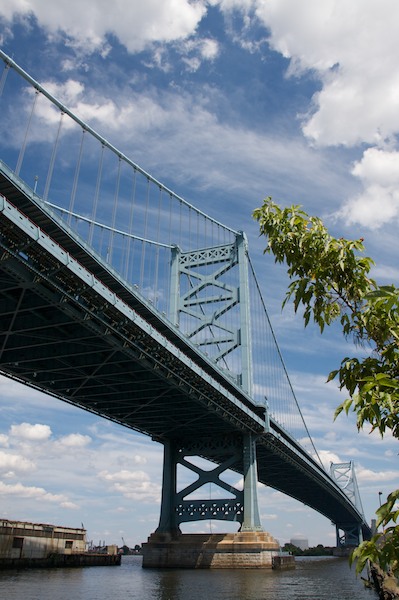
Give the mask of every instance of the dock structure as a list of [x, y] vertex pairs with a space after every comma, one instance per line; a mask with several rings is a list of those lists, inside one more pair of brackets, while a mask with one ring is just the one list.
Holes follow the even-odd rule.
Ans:
[[118, 553], [95, 553], [87, 551], [86, 529], [82, 528], [73, 528], [54, 525], [4, 519], [0, 519], [0, 569], [37, 567], [90, 566], [120, 564], [121, 558]]

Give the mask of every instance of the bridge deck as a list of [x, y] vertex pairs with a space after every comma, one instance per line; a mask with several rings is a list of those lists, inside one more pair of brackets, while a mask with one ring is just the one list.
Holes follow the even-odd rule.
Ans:
[[[0, 178], [0, 192], [15, 206], [59, 245], [55, 251], [48, 250], [2, 212], [0, 218], [0, 238], [3, 251], [0, 262], [0, 312], [2, 325], [0, 339], [0, 372], [63, 400], [157, 439], [228, 435], [250, 430], [259, 435], [257, 444], [259, 480], [303, 502], [336, 522], [361, 522], [361, 516], [339, 488], [313, 460], [272, 420], [270, 432], [265, 430], [263, 408], [255, 406], [241, 390], [192, 347], [153, 310], [141, 302], [139, 296], [65, 231], [50, 214], [31, 199], [21, 185], [16, 185], [3, 168]], [[74, 259], [85, 270], [77, 277], [70, 265], [57, 256], [61, 251]], [[96, 278], [97, 283], [89, 283], [89, 276]], [[242, 472], [242, 464], [236, 464], [236, 470]]]

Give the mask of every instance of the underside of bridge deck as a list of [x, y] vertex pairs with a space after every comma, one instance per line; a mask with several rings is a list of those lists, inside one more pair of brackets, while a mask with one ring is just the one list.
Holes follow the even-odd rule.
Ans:
[[[298, 448], [273, 429], [265, 431], [264, 408], [255, 406], [239, 388], [190, 346], [153, 311], [142, 304], [133, 292], [74, 240], [44, 211], [32, 203], [3, 175], [0, 179], [0, 192], [35, 224], [46, 229], [46, 233], [85, 270], [100, 280], [105, 290], [100, 294], [98, 286], [86, 284], [84, 278], [75, 276], [67, 264], [48, 251], [15, 222], [0, 213], [0, 312], [1, 318], [0, 347], [0, 372], [37, 389], [130, 428], [148, 435], [161, 442], [169, 439], [238, 435], [250, 432], [257, 437], [258, 473], [260, 481], [311, 506], [335, 522], [358, 521], [360, 515], [322, 470], [304, 453], [301, 458]], [[108, 292], [117, 296], [134, 316], [130, 318], [111, 301], [106, 300]], [[243, 466], [238, 460], [233, 469], [242, 472]], [[218, 462], [219, 458], [212, 454], [211, 460]]]

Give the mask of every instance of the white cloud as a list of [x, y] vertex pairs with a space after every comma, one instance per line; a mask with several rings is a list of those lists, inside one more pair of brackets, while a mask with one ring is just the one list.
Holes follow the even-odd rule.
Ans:
[[147, 458], [144, 456], [139, 455], [135, 455], [133, 458], [133, 462], [136, 464], [147, 464]]
[[187, 57], [183, 59], [183, 61], [186, 65], [189, 71], [194, 72], [198, 70], [201, 64], [200, 58], [196, 57]]
[[99, 478], [109, 483], [113, 489], [127, 498], [143, 502], [159, 502], [160, 500], [161, 490], [159, 485], [151, 483], [148, 473], [141, 471], [134, 471], [122, 470], [114, 473], [104, 470], [97, 474]]
[[263, 512], [260, 516], [261, 520], [266, 522], [271, 521], [277, 520], [280, 517], [276, 514], [263, 514]]
[[318, 453], [323, 465], [328, 472], [330, 471], [330, 467], [331, 463], [338, 464], [336, 463], [341, 463], [342, 461], [338, 455], [330, 451], [326, 450], [319, 450]]
[[[202, 89], [195, 97], [172, 88], [161, 93], [151, 87], [143, 93], [132, 92], [131, 88], [118, 90], [118, 94], [108, 97], [98, 90], [83, 89], [80, 83], [70, 79], [63, 84], [46, 81], [42, 84], [62, 101], [67, 102], [69, 109], [94, 128], [98, 128], [110, 141], [117, 140], [117, 145], [128, 155], [140, 154], [140, 162], [150, 169], [156, 163], [160, 179], [172, 171], [175, 178], [175, 185], [179, 185], [179, 178], [184, 184], [195, 179], [196, 187], [228, 189], [240, 199], [237, 209], [246, 214], [249, 222], [254, 225], [250, 215], [253, 205], [266, 195], [265, 190], [281, 185], [280, 181], [299, 180], [304, 188], [309, 180], [313, 187], [334, 189], [340, 185], [341, 169], [333, 170], [322, 155], [309, 148], [302, 139], [268, 135], [261, 130], [247, 129], [236, 122], [230, 123], [219, 120], [214, 110], [220, 99], [217, 91], [213, 89]], [[30, 132], [30, 139], [41, 140], [52, 139], [60, 118], [55, 109], [42, 99], [38, 103], [36, 111], [39, 116]], [[63, 120], [62, 133], [81, 136], [80, 129], [73, 130], [69, 117], [65, 116]], [[290, 164], [290, 173], [287, 177], [287, 164]], [[244, 208], [242, 198], [249, 204]]]
[[[73, 6], [77, 0], [68, 3], [64, 0], [50, 5], [43, 0], [15, 1], [5, 0], [0, 11], [8, 20], [17, 14], [35, 14], [39, 22], [53, 35], [60, 30], [66, 31], [74, 40], [74, 44], [91, 49], [104, 47], [107, 32], [111, 32], [132, 52], [142, 50], [148, 43], [186, 40], [181, 51], [186, 53], [184, 60], [191, 70], [197, 70], [203, 60], [214, 60], [219, 54], [219, 43], [213, 38], [196, 39], [192, 37], [209, 4], [218, 5], [224, 13], [236, 9], [245, 15], [253, 12], [268, 29], [270, 46], [291, 60], [290, 74], [297, 74], [312, 70], [320, 80], [323, 88], [313, 98], [314, 108], [304, 122], [304, 134], [320, 145], [355, 144], [366, 141], [373, 144], [392, 136], [399, 129], [399, 116], [396, 106], [399, 78], [394, 61], [399, 49], [395, 15], [399, 16], [399, 5], [393, 0], [384, 0], [376, 6], [373, 0], [358, 0], [348, 4], [343, 0], [309, 0], [301, 6], [294, 0], [225, 0], [208, 2], [204, 0], [193, 3], [186, 0], [150, 0], [144, 4], [137, 1], [117, 0], [111, 12], [103, 1], [90, 0], [79, 7], [80, 20], [75, 20]], [[83, 119], [93, 118], [106, 122], [125, 121], [126, 116], [116, 112], [112, 103], [87, 106], [83, 101], [77, 109]], [[72, 64], [65, 63], [63, 68], [70, 69]], [[195, 54], [186, 54], [195, 50]]]
[[[62, 83], [55, 83], [51, 81], [44, 82], [44, 88], [49, 92], [54, 95], [59, 99], [63, 101], [67, 106], [74, 105], [82, 96], [84, 92], [84, 85], [80, 82], [72, 79], [68, 79], [68, 80]], [[45, 102], [47, 107], [47, 101], [43, 99], [43, 102]], [[58, 116], [60, 114], [55, 111]]]
[[305, 120], [304, 134], [322, 146], [340, 144], [351, 145], [366, 141], [372, 143], [385, 138], [399, 129], [399, 115], [397, 109], [397, 93], [399, 89], [399, 78], [395, 61], [399, 50], [399, 39], [396, 33], [396, 24], [399, 17], [399, 6], [395, 0], [381, 0], [378, 4], [373, 0], [354, 0], [349, 3], [344, 0], [309, 0], [305, 3], [299, 3], [294, 0], [253, 0], [257, 15], [270, 30], [270, 45], [291, 61], [290, 73], [295, 74], [311, 71], [321, 80], [323, 88], [314, 98], [314, 112]]
[[362, 192], [348, 200], [337, 215], [350, 225], [355, 223], [370, 228], [376, 228], [397, 218], [399, 213], [398, 170], [398, 153], [379, 149], [385, 145], [392, 144], [399, 129], [399, 113], [397, 109], [397, 100], [399, 92], [399, 75], [396, 64], [396, 58], [399, 52], [399, 38], [396, 30], [399, 17], [399, 4], [394, 0], [354, 0], [350, 2], [343, 0], [308, 0], [303, 4], [294, 0], [253, 0], [252, 6], [258, 17], [270, 31], [269, 44], [291, 62], [287, 74], [300, 76], [309, 71], [321, 82], [321, 89], [315, 94], [308, 114], [303, 117], [303, 133], [313, 143], [319, 146], [358, 146], [365, 143], [374, 147], [366, 151], [353, 170], [353, 175], [361, 180], [364, 187]]
[[82, 448], [88, 445], [91, 441], [91, 437], [87, 435], [83, 435], [78, 433], [73, 433], [62, 437], [57, 440], [57, 443], [69, 448]]
[[200, 41], [200, 46], [201, 56], [205, 59], [210, 60], [214, 60], [218, 56], [219, 52], [219, 45], [216, 39], [206, 38]]
[[35, 464], [31, 461], [24, 457], [20, 455], [15, 454], [11, 454], [0, 450], [0, 472], [4, 472], [6, 473], [10, 471], [25, 472], [29, 472], [35, 469]]
[[10, 431], [10, 435], [16, 437], [26, 440], [33, 441], [44, 441], [49, 439], [51, 435], [51, 429], [48, 425], [40, 424], [36, 424], [22, 423], [18, 425], [12, 425]]
[[78, 0], [61, 0], [50, 3], [46, 0], [4, 0], [1, 5], [0, 14], [9, 20], [25, 15], [34, 14], [40, 25], [46, 29], [49, 36], [56, 36], [61, 30], [68, 36], [75, 47], [86, 52], [102, 49], [105, 54], [110, 50], [105, 37], [113, 33], [130, 52], [140, 51], [153, 42], [168, 42], [186, 38], [195, 32], [196, 28], [206, 11], [206, 0], [193, 1], [187, 0], [132, 0], [114, 0], [112, 6], [105, 0], [87, 0], [83, 3]]
[[399, 182], [399, 152], [391, 152], [375, 148], [370, 148], [364, 152], [362, 160], [354, 164], [352, 173], [361, 179], [363, 183], [369, 185], [371, 184], [376, 185], [397, 186]]
[[7, 435], [5, 434], [0, 434], [0, 446], [4, 447], [8, 447], [9, 445], [9, 439]]
[[190, 71], [195, 72], [202, 65], [203, 61], [212, 61], [216, 59], [219, 54], [219, 44], [217, 40], [210, 38], [206, 38], [202, 39], [190, 39], [183, 44], [179, 44], [178, 49], [183, 57], [183, 61], [187, 66]]
[[77, 510], [80, 508], [77, 504], [70, 501], [65, 501], [60, 503], [61, 508], [69, 510]]
[[[118, 103], [112, 99], [102, 96], [98, 90], [87, 91], [81, 83], [73, 79], [69, 79], [65, 82], [61, 83], [48, 80], [43, 82], [42, 86], [82, 120], [93, 126], [100, 124], [103, 132], [107, 122], [113, 132], [124, 132], [129, 135], [146, 131], [150, 128], [162, 127], [167, 121], [172, 106], [163, 105], [149, 95], [129, 94], [129, 98]], [[30, 134], [32, 139], [41, 140], [50, 139], [55, 127], [59, 127], [60, 111], [44, 97], [40, 95], [35, 108], [35, 113], [37, 117], [37, 124], [35, 128]], [[64, 115], [62, 125], [62, 133], [68, 132], [75, 127], [75, 121]], [[29, 93], [34, 93], [32, 88]]]
[[339, 211], [338, 216], [344, 218], [348, 224], [358, 223], [370, 228], [377, 228], [393, 219], [397, 220], [399, 213], [399, 152], [385, 150], [377, 148], [370, 148], [364, 152], [362, 159], [355, 163], [351, 173], [360, 180], [363, 186], [363, 190], [360, 194], [353, 198]]
[[356, 472], [357, 481], [362, 483], [369, 482], [375, 483], [379, 482], [381, 483], [384, 482], [397, 481], [399, 477], [399, 471], [381, 471], [377, 472], [363, 467], [357, 467]]
[[0, 496], [12, 496], [20, 498], [28, 498], [44, 502], [56, 503], [62, 505], [69, 504], [74, 505], [70, 503], [64, 495], [58, 494], [54, 494], [47, 492], [44, 488], [33, 486], [25, 486], [21, 483], [11, 484], [5, 484], [0, 481]]
[[349, 225], [357, 224], [372, 229], [376, 229], [393, 220], [397, 221], [399, 210], [399, 190], [394, 189], [378, 185], [369, 185], [362, 193], [352, 198], [337, 212], [337, 216], [343, 219]]

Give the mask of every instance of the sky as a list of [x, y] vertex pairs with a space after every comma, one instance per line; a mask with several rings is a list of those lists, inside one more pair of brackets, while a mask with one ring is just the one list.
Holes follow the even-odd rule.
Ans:
[[[60, 0], [50, 3], [43, 0], [3, 0], [0, 6], [0, 47], [19, 65], [140, 166], [188, 201], [232, 228], [245, 230], [269, 315], [297, 397], [318, 452], [326, 465], [354, 460], [365, 516], [370, 522], [379, 503], [398, 483], [397, 443], [388, 433], [383, 440], [366, 429], [358, 433], [353, 416], [333, 419], [335, 408], [344, 398], [334, 383], [325, 384], [329, 372], [338, 367], [342, 358], [360, 352], [334, 328], [321, 335], [311, 324], [307, 329], [290, 306], [280, 310], [288, 282], [283, 269], [262, 253], [265, 245], [251, 214], [267, 195], [282, 205], [301, 204], [307, 212], [322, 217], [334, 236], [365, 239], [366, 253], [376, 261], [372, 276], [381, 284], [398, 284], [399, 156], [399, 71], [397, 65], [399, 4], [394, 0], [232, 0], [115, 0], [111, 5], [103, 0]], [[0, 381], [0, 517], [87, 527], [89, 540], [131, 545], [140, 544], [156, 529], [159, 517], [162, 469], [162, 447], [149, 439], [2, 377]], [[262, 526], [282, 543], [304, 536], [311, 544], [335, 545], [335, 530], [327, 519], [276, 491], [259, 486], [259, 501]], [[187, 531], [228, 531], [231, 524], [198, 522]]]

